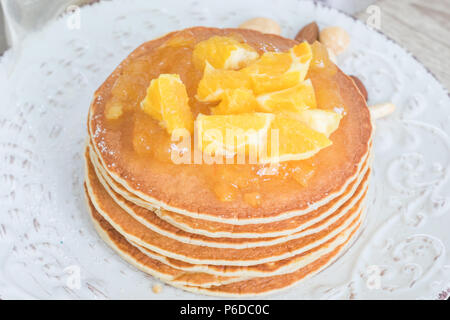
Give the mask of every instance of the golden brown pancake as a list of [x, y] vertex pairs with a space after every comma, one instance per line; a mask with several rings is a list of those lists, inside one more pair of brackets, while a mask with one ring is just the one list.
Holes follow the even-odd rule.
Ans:
[[89, 207], [94, 226], [105, 242], [109, 245], [127, 261], [131, 263], [144, 272], [152, 275], [166, 282], [194, 286], [205, 286], [218, 285], [235, 281], [240, 278], [234, 277], [219, 276], [200, 272], [186, 272], [182, 270], [174, 268], [157, 260], [151, 258], [132, 245], [105, 220], [98, 214], [90, 201], [88, 200]]
[[[94, 226], [105, 241], [109, 245], [126, 260], [142, 271], [150, 274], [174, 286], [182, 288], [189, 291], [212, 295], [225, 296], [242, 296], [264, 294], [279, 290], [285, 287], [291, 286], [305, 277], [310, 276], [318, 272], [337, 258], [338, 255], [354, 236], [360, 225], [359, 221], [355, 227], [349, 234], [347, 239], [329, 252], [317, 259], [313, 260], [308, 264], [292, 272], [275, 276], [264, 277], [260, 277], [248, 280], [236, 277], [226, 277], [216, 276], [200, 272], [185, 272], [169, 266], [157, 260], [151, 258], [141, 252], [133, 246], [104, 219], [95, 209], [91, 202], [88, 202]], [[311, 252], [304, 252], [304, 256], [311, 255]], [[236, 285], [231, 286], [232, 282]]]
[[[91, 161], [95, 168], [98, 178], [108, 192], [121, 207], [141, 222], [149, 227], [154, 226], [155, 214], [163, 220], [176, 227], [176, 231], [179, 236], [184, 236], [178, 229], [191, 233], [207, 236], [199, 238], [199, 241], [204, 241], [210, 242], [218, 241], [210, 238], [222, 238], [226, 237], [237, 238], [265, 238], [285, 236], [305, 230], [305, 232], [311, 232], [311, 228], [304, 230], [335, 212], [339, 207], [352, 205], [358, 200], [368, 183], [370, 159], [364, 164], [358, 177], [348, 187], [346, 191], [339, 197], [334, 199], [325, 205], [307, 214], [269, 223], [261, 224], [232, 225], [208, 220], [196, 219], [165, 210], [150, 210], [145, 207], [141, 207], [142, 202], [132, 203], [138, 199], [115, 182], [108, 175], [105, 170], [101, 168], [97, 158], [93, 152], [89, 152]], [[196, 240], [190, 234], [189, 239]], [[167, 231], [167, 227], [161, 226]], [[247, 245], [252, 244], [247, 242]]]
[[285, 259], [301, 253], [325, 242], [343, 230], [358, 217], [358, 209], [362, 202], [362, 198], [343, 216], [328, 226], [315, 233], [269, 246], [238, 249], [201, 246], [184, 243], [153, 231], [136, 220], [120, 207], [110, 196], [98, 180], [93, 166], [88, 163], [86, 173], [86, 184], [89, 196], [96, 210], [120, 233], [128, 239], [146, 248], [166, 256], [186, 262], [192, 263], [222, 265], [237, 265], [241, 266], [258, 264]]
[[304, 267], [291, 273], [267, 277], [261, 277], [235, 282], [229, 284], [218, 286], [212, 286], [208, 288], [204, 288], [189, 286], [180, 286], [180, 287], [192, 292], [225, 297], [234, 297], [253, 296], [273, 293], [290, 287], [301, 281], [318, 273], [336, 260], [345, 247], [351, 240], [351, 237], [347, 242], [341, 245], [337, 248]]
[[[96, 210], [88, 198], [88, 203], [91, 215], [96, 229], [105, 241], [126, 260], [130, 262], [144, 272], [149, 273], [167, 282], [179, 283], [192, 286], [197, 286], [208, 287], [212, 285], [220, 285], [245, 280], [251, 274], [255, 277], [262, 277], [282, 274], [292, 272], [303, 267], [317, 259], [317, 257], [330, 253], [343, 244], [347, 243], [358, 229], [361, 223], [360, 219], [355, 221], [347, 230], [336, 238], [341, 238], [339, 242], [333, 244], [334, 239], [326, 243], [320, 248], [315, 248], [295, 257], [273, 263], [269, 263], [258, 265], [245, 267], [227, 266], [203, 266], [209, 268], [207, 272], [193, 270], [185, 272], [188, 266], [195, 266], [179, 261], [170, 261], [159, 258], [157, 258], [148, 255], [149, 250], [141, 248], [137, 251], [135, 246], [128, 241], [109, 224]], [[282, 268], [291, 265], [291, 268]], [[215, 277], [211, 277], [211, 275], [219, 275]], [[144, 252], [144, 257], [140, 251]]]
[[307, 213], [341, 195], [356, 177], [368, 153], [372, 131], [370, 116], [364, 100], [351, 79], [339, 70], [336, 76], [337, 83], [347, 111], [337, 131], [332, 134], [333, 145], [322, 150], [312, 158], [318, 164], [317, 171], [308, 183], [308, 187], [304, 188], [294, 181], [276, 179], [263, 185], [263, 196], [259, 207], [253, 207], [240, 198], [232, 202], [221, 202], [211, 189], [205, 176], [198, 173], [213, 169], [207, 165], [178, 165], [168, 162], [149, 161], [144, 158], [136, 156], [132, 149], [129, 130], [124, 130], [131, 120], [125, 117], [123, 126], [108, 121], [104, 116], [105, 106], [111, 96], [111, 89], [126, 65], [136, 60], [147, 56], [153, 61], [154, 69], [150, 71], [156, 76], [160, 73], [178, 73], [186, 84], [189, 95], [193, 97], [196, 87], [195, 79], [199, 79], [199, 74], [190, 63], [191, 50], [187, 49], [175, 59], [165, 61], [171, 57], [156, 54], [156, 49], [173, 36], [188, 35], [198, 42], [214, 35], [238, 35], [246, 42], [260, 52], [268, 50], [286, 50], [295, 45], [295, 41], [272, 35], [263, 34], [255, 31], [239, 29], [221, 29], [196, 27], [170, 34], [142, 45], [129, 55], [96, 92], [94, 100], [91, 106], [88, 124], [91, 141], [103, 167], [112, 178], [130, 192], [138, 196], [151, 205], [191, 217], [233, 224], [249, 224], [275, 221]]
[[[92, 173], [89, 179], [92, 188], [96, 188], [103, 187], [111, 198], [109, 201], [114, 201], [126, 212], [142, 224], [154, 231], [166, 236], [185, 243], [215, 247], [228, 248], [246, 248], [260, 246], [265, 246], [283, 242], [309, 234], [312, 234], [329, 225], [347, 213], [364, 194], [367, 188], [369, 172], [365, 174], [363, 180], [360, 184], [358, 189], [358, 193], [337, 209], [333, 210], [331, 214], [323, 217], [317, 222], [312, 224], [303, 230], [283, 236], [261, 238], [235, 238], [217, 237], [213, 238], [202, 235], [194, 234], [181, 230], [161, 219], [154, 212], [136, 205], [128, 201], [118, 194], [114, 192], [106, 182], [97, 168], [87, 159], [88, 174]], [[320, 207], [318, 211], [324, 210], [332, 208], [332, 205]], [[304, 223], [309, 222], [304, 218]]]
[[354, 220], [346, 229], [333, 238], [310, 250], [286, 259], [256, 265], [246, 266], [208, 265], [192, 264], [159, 255], [155, 252], [130, 242], [144, 253], [153, 259], [155, 259], [175, 268], [190, 272], [201, 272], [223, 276], [246, 277], [262, 277], [282, 274], [291, 272], [304, 266], [319, 257], [332, 251], [341, 244], [347, 241], [362, 221], [363, 215], [359, 213], [359, 218]]
[[[332, 146], [323, 149], [309, 160], [314, 164], [314, 173], [305, 186], [286, 176], [274, 176], [253, 180], [252, 174], [264, 165], [240, 165], [174, 164], [166, 155], [169, 138], [164, 128], [145, 114], [137, 107], [124, 112], [118, 120], [108, 120], [105, 116], [105, 108], [112, 98], [112, 92], [129, 92], [115, 86], [120, 83], [141, 96], [152, 79], [163, 73], [179, 74], [188, 91], [190, 107], [195, 117], [198, 113], [208, 114], [211, 105], [199, 102], [194, 97], [203, 70], [196, 70], [190, 61], [194, 44], [215, 35], [227, 35], [247, 43], [261, 53], [268, 51], [285, 51], [298, 43], [292, 40], [243, 29], [221, 29], [197, 27], [176, 32], [143, 44], [130, 54], [97, 90], [89, 111], [88, 124], [89, 140], [85, 155], [86, 165], [85, 189], [94, 226], [105, 241], [124, 259], [138, 268], [176, 287], [203, 294], [223, 296], [246, 296], [270, 293], [289, 287], [301, 280], [317, 273], [335, 260], [355, 237], [362, 223], [370, 173], [373, 126], [365, 101], [352, 80], [339, 70], [333, 77], [345, 106], [345, 114], [338, 128], [331, 136]], [[151, 133], [152, 156], [139, 154], [133, 147], [134, 122], [147, 116], [145, 130]], [[231, 201], [220, 201], [213, 186], [225, 179], [238, 177], [250, 182], [239, 187], [241, 193]], [[253, 206], [246, 202], [243, 195], [254, 189], [261, 195], [261, 205]], [[166, 44], [175, 39], [187, 40], [186, 44], [172, 48]], [[126, 74], [131, 66], [138, 66], [139, 73]], [[295, 160], [282, 163], [288, 167], [299, 165]]]

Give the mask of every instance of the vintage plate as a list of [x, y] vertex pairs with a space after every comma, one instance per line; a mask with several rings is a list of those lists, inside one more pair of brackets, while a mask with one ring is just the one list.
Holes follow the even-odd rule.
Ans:
[[233, 27], [251, 17], [266, 16], [274, 19], [282, 25], [284, 36], [293, 37], [299, 28], [312, 20], [318, 21], [321, 26], [340, 25], [351, 33], [352, 41], [349, 50], [339, 58], [339, 64], [346, 72], [358, 75], [367, 86], [371, 103], [393, 101], [398, 107], [394, 114], [378, 121], [374, 145], [375, 157], [368, 216], [363, 233], [346, 254], [320, 274], [286, 291], [266, 297], [277, 299], [328, 298], [380, 298], [384, 299], [413, 298], [437, 299], [446, 297], [450, 291], [450, 256], [446, 249], [450, 246], [450, 125], [450, 102], [447, 92], [438, 82], [413, 56], [378, 32], [340, 12], [306, 1], [283, 1], [271, 2], [231, 0], [225, 1], [168, 0], [161, 2], [138, 0], [126, 2], [115, 0], [84, 7], [51, 23], [39, 32], [29, 35], [18, 48], [6, 52], [0, 61], [0, 158], [0, 298], [80, 298], [195, 299], [204, 297], [167, 286], [158, 294], [152, 293], [152, 286], [159, 281], [142, 273], [123, 261], [99, 239], [89, 219], [83, 197], [83, 147], [86, 136], [86, 115], [93, 92], [127, 54], [141, 43], [173, 30], [198, 25]]

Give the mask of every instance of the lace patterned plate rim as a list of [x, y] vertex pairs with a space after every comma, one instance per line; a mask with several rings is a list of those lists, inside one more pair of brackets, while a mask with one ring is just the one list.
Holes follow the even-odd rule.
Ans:
[[[254, 16], [266, 16], [280, 22], [285, 37], [293, 37], [300, 27], [315, 19], [321, 26], [338, 25], [346, 29], [352, 36], [350, 48], [338, 61], [339, 66], [348, 73], [357, 75], [367, 86], [371, 104], [392, 101], [399, 107], [389, 118], [378, 120], [374, 144], [375, 156], [366, 224], [359, 238], [343, 257], [321, 273], [288, 290], [264, 297], [274, 299], [432, 299], [446, 298], [450, 292], [450, 256], [446, 249], [450, 246], [450, 178], [450, 100], [446, 91], [428, 71], [410, 54], [386, 37], [343, 13], [312, 2], [291, 0], [274, 3], [232, 0], [226, 2], [165, 0], [164, 5], [153, 1], [135, 0], [126, 2], [114, 0], [83, 7], [79, 12], [80, 28], [71, 28], [73, 16], [63, 16], [25, 39], [19, 47], [6, 52], [0, 61], [0, 92], [3, 101], [0, 116], [0, 209], [0, 298], [57, 299], [209, 299], [164, 285], [162, 292], [155, 294], [151, 289], [158, 281], [128, 265], [99, 239], [89, 220], [82, 190], [83, 176], [82, 150], [86, 136], [86, 115], [93, 92], [124, 57], [139, 44], [170, 31], [196, 25], [234, 27]], [[102, 25], [97, 24], [101, 15]]]

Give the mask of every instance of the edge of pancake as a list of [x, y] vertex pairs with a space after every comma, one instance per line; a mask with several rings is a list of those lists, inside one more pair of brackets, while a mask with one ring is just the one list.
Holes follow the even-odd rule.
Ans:
[[[299, 282], [304, 281], [316, 275], [337, 261], [352, 245], [357, 237], [359, 229], [361, 225], [359, 225], [355, 232], [346, 243], [335, 249], [334, 252], [330, 253], [326, 257], [322, 257], [312, 263], [314, 265], [311, 271], [293, 281], [287, 285], [259, 292], [244, 293], [228, 292], [217, 290], [213, 291], [214, 287], [208, 288], [200, 288], [191, 286], [175, 285], [174, 286], [191, 292], [196, 293], [219, 297], [224, 297], [237, 298], [248, 297], [263, 296], [283, 291], [288, 289], [298, 284]], [[311, 264], [310, 264], [303, 268], [311, 267]], [[295, 273], [301, 271], [299, 270], [292, 272]], [[280, 275], [277, 277], [282, 277], [286, 275]], [[246, 281], [251, 281], [255, 279], [251, 279]]]
[[222, 219], [218, 217], [196, 213], [193, 213], [185, 210], [153, 203], [148, 201], [148, 197], [147, 197], [138, 191], [134, 192], [130, 191], [126, 184], [122, 183], [120, 178], [114, 176], [110, 171], [106, 169], [104, 161], [99, 155], [97, 148], [94, 143], [90, 140], [90, 145], [97, 158], [100, 162], [102, 168], [107, 172], [109, 176], [122, 186], [126, 190], [137, 197], [134, 201], [128, 200], [157, 213], [162, 207], [164, 210], [171, 211], [196, 219], [200, 219], [217, 222], [239, 225], [261, 223], [270, 223], [275, 221], [279, 221], [291, 218], [297, 216], [307, 214], [337, 197], [343, 193], [344, 193], [348, 186], [357, 178], [360, 171], [365, 162], [370, 156], [372, 140], [372, 136], [371, 136], [367, 153], [363, 157], [361, 162], [356, 167], [356, 172], [341, 186], [339, 190], [329, 195], [325, 198], [311, 205], [308, 209], [289, 211], [274, 217], [267, 218], [233, 219]]
[[[199, 228], [196, 229], [185, 223], [180, 222], [171, 217], [170, 215], [161, 213], [159, 209], [154, 212], [162, 219], [184, 231], [209, 237], [252, 238], [259, 238], [272, 237], [287, 236], [294, 233], [300, 232], [308, 228], [321, 220], [326, 218], [341, 207], [353, 197], [363, 180], [366, 179], [365, 176], [368, 171], [372, 172], [371, 167], [371, 158], [367, 160], [367, 161], [351, 189], [348, 192], [346, 196], [338, 200], [330, 209], [307, 222], [297, 226], [296, 228], [287, 229], [279, 231], [274, 231], [253, 233], [245, 232], [236, 233], [225, 231], [221, 231], [213, 233]], [[296, 215], [285, 219], [262, 223], [268, 225], [297, 217]], [[256, 225], [254, 224], [241, 224], [237, 226], [246, 225]], [[367, 177], [367, 185], [371, 177]], [[315, 209], [306, 214], [314, 213]], [[210, 221], [216, 223], [222, 223], [224, 222]]]
[[[120, 190], [120, 186], [115, 185], [114, 181], [109, 177], [107, 172], [101, 166], [97, 157], [89, 144], [89, 156], [100, 180], [105, 188], [112, 197], [122, 208], [144, 224], [147, 225], [144, 218], [136, 217], [134, 213], [130, 212], [131, 208], [123, 201], [117, 199], [117, 194], [126, 201], [150, 211], [151, 211], [163, 220], [176, 227], [186, 232], [211, 238], [267, 238], [285, 236], [300, 232], [332, 214], [353, 197], [358, 190], [362, 181], [366, 180], [366, 185], [371, 178], [365, 176], [366, 172], [370, 169], [372, 158], [372, 153], [371, 151], [356, 179], [351, 182], [351, 189], [347, 189], [344, 197], [338, 200], [326, 211], [315, 217], [306, 223], [303, 223], [295, 228], [287, 229], [275, 232], [268, 232], [248, 233], [242, 232], [237, 234], [232, 232], [228, 232], [222, 231], [213, 233], [200, 228], [194, 228], [187, 224], [178, 221], [172, 218], [170, 214], [163, 213], [159, 210], [151, 209], [144, 205], [139, 201], [135, 202], [135, 198], [129, 194], [127, 190]], [[271, 225], [274, 221], [269, 223], [264, 224]], [[219, 222], [211, 222], [214, 223], [221, 223]], [[278, 221], [283, 222], [284, 220]]]
[[[253, 265], [276, 261], [285, 259], [309, 250], [323, 243], [332, 238], [346, 228], [353, 220], [357, 218], [357, 212], [360, 210], [355, 210], [347, 215], [349, 215], [338, 226], [318, 240], [316, 239], [308, 243], [296, 250], [289, 251], [289, 252], [263, 258], [240, 260], [234, 260], [218, 259], [214, 260], [195, 258], [184, 255], [184, 253], [168, 251], [167, 249], [162, 249], [152, 244], [146, 243], [137, 236], [126, 232], [122, 227], [112, 220], [107, 212], [104, 212], [102, 207], [96, 201], [95, 197], [92, 197], [92, 189], [89, 183], [88, 177], [86, 176], [85, 184], [92, 203], [97, 211], [116, 230], [128, 240], [165, 256], [182, 261], [190, 263], [199, 264], [226, 265], [236, 265], [240, 266], [249, 265]], [[257, 250], [263, 247], [256, 247], [258, 248], [242, 249], [216, 249], [219, 250]], [[169, 239], [183, 245], [198, 247], [200, 248], [205, 246], [198, 246], [186, 244], [173, 239]], [[128, 218], [138, 224], [140, 224], [131, 217]], [[156, 233], [159, 237], [167, 238], [167, 237], [160, 235]], [[128, 215], [125, 211], [124, 215]], [[146, 230], [155, 233], [148, 229]]]
[[[187, 281], [189, 275], [194, 276], [202, 276], [212, 280], [199, 283], [196, 286], [203, 287], [208, 287], [214, 285], [220, 285], [237, 281], [240, 279], [246, 279], [242, 277], [214, 275], [201, 272], [185, 272], [184, 270], [178, 269], [158, 260], [164, 269], [173, 269], [179, 272], [180, 274], [172, 277], [170, 274], [159, 271], [155, 268], [153, 269], [145, 265], [137, 259], [139, 258], [133, 257], [133, 253], [126, 252], [118, 247], [115, 241], [112, 239], [111, 234], [102, 227], [99, 222], [94, 216], [93, 211], [95, 209], [89, 199], [86, 191], [85, 193], [87, 206], [91, 220], [96, 231], [102, 240], [123, 259], [141, 271], [173, 286], [185, 284], [188, 285], [194, 285]], [[142, 253], [145, 257], [147, 259], [156, 261], [156, 259]], [[215, 279], [216, 277], [222, 277], [216, 280]], [[130, 248], [134, 246], [130, 243]], [[141, 251], [136, 248], [139, 252]]]
[[[143, 272], [151, 275], [171, 285], [185, 289], [200, 290], [206, 290], [209, 288], [226, 285], [231, 283], [252, 280], [247, 276], [231, 277], [227, 276], [219, 278], [218, 282], [200, 282], [200, 284], [195, 284], [189, 283], [189, 276], [193, 276], [198, 282], [198, 277], [215, 278], [198, 272], [190, 272], [182, 273], [178, 276], [174, 277], [168, 276], [163, 273], [148, 267], [141, 260], [143, 259], [136, 258], [136, 252], [133, 253], [125, 252], [116, 245], [117, 240], [113, 240], [110, 233], [104, 228], [94, 216], [93, 212], [94, 208], [87, 198], [88, 209], [95, 228], [99, 235], [105, 242], [110, 247], [119, 254], [119, 256]], [[302, 268], [326, 255], [345, 244], [354, 239], [356, 233], [362, 224], [364, 207], [361, 207], [360, 217], [354, 226], [338, 237], [346, 239], [335, 247], [323, 254], [317, 253], [304, 262], [300, 265], [296, 265], [288, 270], [283, 270], [288, 273], [297, 271], [295, 270]], [[257, 278], [262, 278], [275, 275], [274, 273], [261, 275]], [[167, 268], [172, 268], [180, 271], [176, 267], [164, 266]], [[154, 260], [148, 256], [147, 260]], [[284, 273], [277, 273], [276, 275], [283, 275]], [[123, 238], [120, 234], [116, 235]], [[117, 233], [113, 228], [113, 232]], [[303, 280], [298, 278], [298, 281]]]
[[[368, 186], [370, 171], [362, 177], [365, 180], [361, 190], [344, 204], [304, 230], [287, 235], [270, 239], [265, 238], [260, 241], [255, 238], [245, 239], [247, 238], [210, 238], [205, 236], [184, 232], [177, 229], [163, 220], [161, 222], [166, 225], [173, 231], [164, 230], [158, 223], [153, 224], [138, 214], [130, 207], [122, 201], [117, 198], [112, 192], [97, 170], [94, 163], [90, 162], [88, 165], [93, 167], [98, 180], [102, 186], [110, 196], [111, 200], [116, 202], [124, 211], [140, 223], [153, 231], [165, 236], [184, 243], [202, 246], [239, 249], [272, 245], [282, 243], [321, 231], [331, 225], [345, 215], [358, 202], [360, 198], [364, 196]], [[161, 219], [154, 212], [147, 210], [149, 215], [154, 215], [154, 218]], [[86, 162], [91, 161], [86, 158]], [[368, 166], [367, 170], [371, 170]]]
[[[149, 250], [131, 242], [130, 243], [135, 246], [141, 251], [152, 258], [160, 261], [175, 268], [184, 270], [188, 272], [203, 272], [221, 276], [256, 277], [264, 277], [278, 275], [292, 272], [307, 265], [318, 257], [329, 253], [342, 243], [345, 243], [356, 228], [363, 223], [364, 216], [360, 214], [359, 218], [349, 227], [334, 238], [323, 244], [310, 250], [310, 253], [302, 254], [272, 263], [249, 266], [224, 266], [208, 265], [188, 264], [178, 261], [175, 263], [171, 259], [150, 251]], [[272, 268], [271, 264], [278, 264]]]

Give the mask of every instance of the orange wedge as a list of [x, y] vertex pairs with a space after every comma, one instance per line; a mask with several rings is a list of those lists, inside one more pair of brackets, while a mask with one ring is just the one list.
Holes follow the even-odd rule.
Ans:
[[284, 115], [276, 115], [271, 124], [268, 136], [269, 136], [266, 154], [261, 154], [260, 162], [265, 163], [274, 163], [286, 161], [307, 159], [311, 157], [322, 149], [331, 145], [332, 141], [327, 138], [324, 134], [310, 128], [302, 122]]
[[311, 45], [312, 58], [310, 64], [310, 68], [309, 72], [313, 73], [318, 72], [331, 76], [337, 72], [337, 68], [335, 64], [330, 60], [327, 48], [323, 45], [317, 41]]
[[339, 127], [340, 120], [342, 119], [342, 115], [335, 112], [325, 110], [317, 109], [309, 109], [298, 112], [290, 112], [285, 114], [299, 121], [300, 121], [312, 129], [321, 133], [328, 137]]
[[317, 107], [321, 109], [338, 111], [345, 114], [346, 108], [339, 87], [336, 82], [328, 76], [320, 73], [311, 73], [310, 78], [313, 84], [315, 90], [315, 94], [317, 105]]
[[259, 56], [257, 52], [252, 47], [245, 43], [241, 43], [235, 39], [228, 37], [218, 36], [214, 36], [206, 40], [200, 42], [195, 46], [192, 57], [194, 65], [202, 71], [204, 68], [207, 61], [215, 68], [236, 70], [241, 68], [256, 60]]
[[312, 81], [315, 91], [317, 107], [321, 109], [334, 110], [338, 110], [345, 114], [345, 105], [338, 86], [336, 82], [333, 78], [337, 71], [337, 67], [329, 58], [328, 51], [326, 47], [318, 42], [316, 42], [311, 45], [313, 55], [307, 77]]
[[188, 96], [185, 87], [178, 74], [161, 74], [157, 79], [153, 79], [147, 90], [147, 94], [145, 98], [141, 103], [141, 109], [156, 120], [160, 121], [170, 135], [176, 129], [185, 129], [192, 133], [193, 129], [193, 117], [188, 102]]
[[282, 53], [272, 52], [266, 52], [257, 60], [254, 63], [243, 69], [241, 71], [249, 75], [251, 79], [254, 92], [258, 95], [264, 93], [282, 90], [296, 85], [300, 83], [304, 80], [307, 73], [312, 55], [311, 49], [308, 43], [304, 42], [292, 48], [287, 52]]
[[252, 147], [256, 151], [265, 142], [268, 129], [275, 115], [264, 113], [244, 113], [246, 114], [228, 115], [206, 115], [200, 114], [197, 118], [196, 122], [197, 134], [197, 145], [200, 150], [210, 155], [218, 155], [233, 156], [238, 153], [247, 153]]
[[258, 103], [253, 93], [250, 89], [242, 88], [231, 90], [229, 89], [225, 90], [222, 96], [222, 100], [218, 106], [211, 109], [213, 115], [218, 115], [248, 113], [255, 112], [258, 107]]
[[298, 112], [310, 108], [316, 108], [316, 103], [314, 89], [310, 80], [308, 79], [290, 88], [279, 91], [272, 92], [257, 96], [260, 110], [266, 112]]
[[161, 96], [159, 88], [160, 79], [158, 78], [152, 80], [149, 87], [147, 88], [147, 92], [146, 96], [140, 105], [142, 110], [156, 120], [160, 121], [164, 120], [162, 118]]
[[197, 100], [207, 102], [220, 101], [225, 90], [230, 89], [246, 88], [250, 89], [250, 78], [244, 73], [232, 70], [216, 69], [208, 63], [206, 64], [203, 76], [199, 83], [196, 97]]

